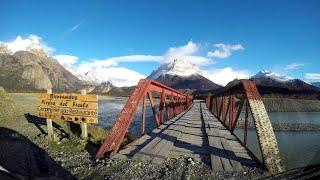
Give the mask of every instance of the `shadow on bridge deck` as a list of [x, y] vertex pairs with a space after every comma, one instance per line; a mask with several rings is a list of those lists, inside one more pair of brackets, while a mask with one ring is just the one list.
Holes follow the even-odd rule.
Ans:
[[243, 165], [256, 167], [261, 165], [239, 141], [236, 137], [223, 126], [207, 109], [203, 102], [199, 101], [195, 101], [193, 105], [183, 113], [166, 122], [162, 125], [155, 129], [149, 134], [143, 136], [134, 142], [128, 147], [120, 151], [116, 157], [125, 157], [159, 164], [168, 158], [176, 158], [183, 155], [193, 158], [196, 161], [200, 161], [208, 165], [211, 165], [212, 169], [219, 171], [243, 171]]

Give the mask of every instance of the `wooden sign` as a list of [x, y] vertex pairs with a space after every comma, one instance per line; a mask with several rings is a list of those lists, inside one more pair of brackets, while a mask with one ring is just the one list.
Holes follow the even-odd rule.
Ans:
[[60, 120], [71, 121], [75, 123], [82, 123], [80, 122], [89, 123], [98, 123], [98, 99], [96, 95], [67, 94], [63, 93], [62, 94], [52, 93], [54, 94], [40, 93], [38, 95], [38, 113], [40, 117], [46, 118], [54, 120]]

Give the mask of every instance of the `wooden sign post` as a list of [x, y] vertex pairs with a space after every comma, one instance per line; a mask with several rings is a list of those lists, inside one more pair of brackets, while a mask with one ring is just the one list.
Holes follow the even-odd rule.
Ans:
[[87, 95], [85, 90], [81, 91], [81, 94], [76, 94], [70, 93], [72, 94], [62, 93], [52, 93], [52, 89], [48, 89], [46, 93], [38, 93], [38, 111], [39, 117], [47, 118], [48, 135], [50, 140], [53, 140], [53, 133], [52, 120], [62, 120], [70, 122], [68, 123], [73, 123], [80, 124], [81, 130], [81, 137], [86, 140], [88, 137], [87, 123], [98, 123], [98, 95]]
[[[47, 127], [48, 139], [51, 141], [55, 140], [54, 139], [53, 128], [52, 123], [52, 119], [48, 119], [47, 117], [46, 121], [47, 123]], [[52, 89], [47, 89], [47, 93], [50, 94], [52, 94]]]
[[[80, 127], [81, 125], [81, 136], [83, 139], [87, 139], [88, 137], [87, 127], [87, 123], [85, 122], [81, 122]], [[86, 95], [86, 90], [82, 90], [81, 93], [82, 95]]]

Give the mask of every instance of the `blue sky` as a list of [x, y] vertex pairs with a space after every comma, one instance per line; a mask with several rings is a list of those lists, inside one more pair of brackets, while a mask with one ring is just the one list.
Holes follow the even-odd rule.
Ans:
[[[249, 74], [254, 74], [260, 70], [267, 69], [285, 75], [310, 81], [320, 81], [320, 1], [315, 0], [297, 1], [292, 0], [282, 1], [195, 1], [188, 0], [166, 1], [68, 1], [22, 1], [8, 0], [2, 2], [0, 8], [0, 42], [13, 42], [19, 35], [24, 39], [29, 38], [30, 34], [41, 38], [41, 43], [52, 48], [51, 55], [71, 55], [78, 58], [76, 65], [113, 58], [134, 55], [146, 55], [157, 57], [167, 55], [172, 47], [178, 48], [185, 47], [190, 43], [197, 46], [190, 49], [191, 53], [187, 49], [185, 53], [192, 56], [207, 58], [209, 62], [197, 63], [201, 68], [210, 72], [216, 72], [229, 67], [235, 74], [243, 72]], [[145, 56], [140, 60], [119, 60], [113, 67], [125, 68], [139, 73], [146, 76], [162, 63], [167, 61], [166, 58], [149, 60]], [[222, 44], [231, 52], [226, 56], [220, 56], [227, 51], [217, 44]], [[209, 57], [208, 52], [212, 52], [217, 51], [215, 55]], [[242, 47], [233, 49], [237, 45]]]

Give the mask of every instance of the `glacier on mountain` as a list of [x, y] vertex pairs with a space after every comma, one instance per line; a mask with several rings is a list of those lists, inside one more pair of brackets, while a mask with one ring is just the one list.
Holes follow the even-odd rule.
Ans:
[[263, 70], [259, 72], [255, 75], [250, 78], [268, 78], [278, 81], [282, 82], [294, 80], [293, 78], [286, 76], [280, 75], [276, 73], [266, 70]]
[[186, 60], [178, 59], [176, 59], [168, 63], [163, 64], [157, 69], [153, 71], [149, 77], [149, 78], [154, 79], [156, 79], [163, 75], [174, 75], [181, 76], [185, 77], [193, 75], [197, 75], [197, 74], [201, 75], [202, 73], [199, 67], [198, 67], [194, 65], [190, 62]]

